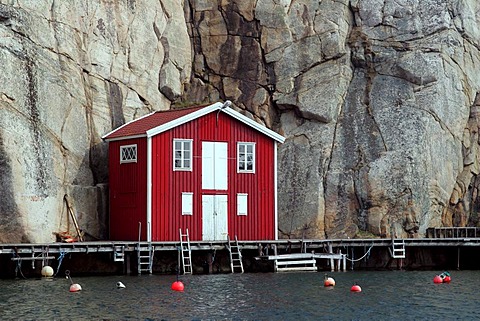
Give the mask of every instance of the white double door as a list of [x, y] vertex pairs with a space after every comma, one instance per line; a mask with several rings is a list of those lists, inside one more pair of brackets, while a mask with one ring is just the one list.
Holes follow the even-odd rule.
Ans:
[[227, 240], [228, 232], [228, 206], [227, 195], [203, 195], [202, 198], [203, 225], [202, 232], [202, 240]]
[[[224, 142], [202, 142], [202, 189], [213, 191], [227, 191], [228, 187], [228, 144]], [[228, 195], [218, 194], [212, 195], [202, 195], [202, 240], [227, 240], [228, 232]]]

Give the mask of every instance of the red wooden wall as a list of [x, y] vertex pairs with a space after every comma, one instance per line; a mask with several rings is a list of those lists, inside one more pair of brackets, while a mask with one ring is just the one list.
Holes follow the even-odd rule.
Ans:
[[[110, 209], [110, 240], [125, 240], [125, 241], [138, 240], [138, 222], [141, 222], [142, 227], [141, 238], [146, 241], [146, 208], [147, 164], [146, 159], [147, 151], [146, 138], [139, 138], [117, 141], [111, 141], [109, 144], [109, 187]], [[137, 163], [120, 163], [120, 146], [137, 144]]]
[[[255, 130], [223, 112], [214, 112], [154, 136], [152, 140], [152, 152], [153, 156], [152, 167], [152, 241], [179, 241], [179, 227], [184, 230], [188, 227], [191, 240], [202, 240], [202, 194], [228, 194], [228, 233], [233, 238], [236, 234], [240, 240], [270, 240], [275, 238], [275, 220], [274, 199], [275, 195], [274, 176], [274, 151], [275, 145], [273, 139]], [[211, 141], [228, 142], [228, 192], [212, 190], [201, 191], [201, 153], [202, 141]], [[173, 171], [173, 138], [182, 139], [193, 139], [193, 171]], [[256, 142], [255, 174], [237, 173], [237, 144], [239, 142]], [[181, 215], [181, 192], [193, 192], [193, 215]], [[237, 193], [248, 193], [248, 216], [237, 216]]]

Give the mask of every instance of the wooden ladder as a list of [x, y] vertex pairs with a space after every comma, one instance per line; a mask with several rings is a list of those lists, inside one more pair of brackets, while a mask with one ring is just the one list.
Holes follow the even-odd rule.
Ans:
[[182, 231], [183, 230], [179, 229], [180, 237], [180, 247], [181, 259], [183, 274], [192, 274], [191, 251], [188, 228], [187, 230], [186, 228], [186, 233], [182, 235]]
[[405, 258], [405, 243], [403, 239], [392, 239], [392, 246], [393, 247], [389, 248], [391, 256], [396, 259], [399, 258]]
[[152, 275], [153, 258], [154, 254], [154, 250], [152, 245], [151, 242], [147, 242], [146, 246], [142, 246], [141, 241], [141, 222], [139, 222], [139, 235], [137, 249], [137, 269], [139, 276], [143, 272], [147, 272]]
[[235, 241], [232, 246], [232, 243], [229, 236], [227, 237], [228, 241], [228, 245], [227, 248], [229, 252], [230, 259], [231, 271], [234, 274], [236, 270], [239, 273], [244, 273], [244, 270], [242, 260], [242, 256], [239, 245], [238, 244], [238, 239], [236, 235], [235, 237]]

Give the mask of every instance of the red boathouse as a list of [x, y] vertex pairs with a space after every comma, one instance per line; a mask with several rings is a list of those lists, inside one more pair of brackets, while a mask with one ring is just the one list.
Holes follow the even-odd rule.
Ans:
[[179, 229], [189, 230], [190, 241], [226, 240], [228, 235], [237, 236], [239, 240], [278, 240], [277, 225], [277, 143], [284, 143], [284, 137], [250, 119], [229, 107], [230, 102], [209, 105], [155, 112], [127, 123], [105, 135], [103, 139], [109, 142], [110, 238], [123, 241], [138, 240], [138, 226], [141, 221], [141, 241], [179, 241]]

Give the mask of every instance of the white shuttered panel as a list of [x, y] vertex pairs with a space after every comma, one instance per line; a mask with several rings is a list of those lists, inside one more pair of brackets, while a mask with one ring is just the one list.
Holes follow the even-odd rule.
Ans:
[[227, 160], [228, 152], [228, 144], [223, 142], [202, 142], [202, 189], [223, 190], [227, 190], [228, 186], [228, 164]]
[[248, 213], [247, 209], [248, 207], [248, 194], [240, 193], [238, 193], [237, 196], [237, 215], [247, 215]]

